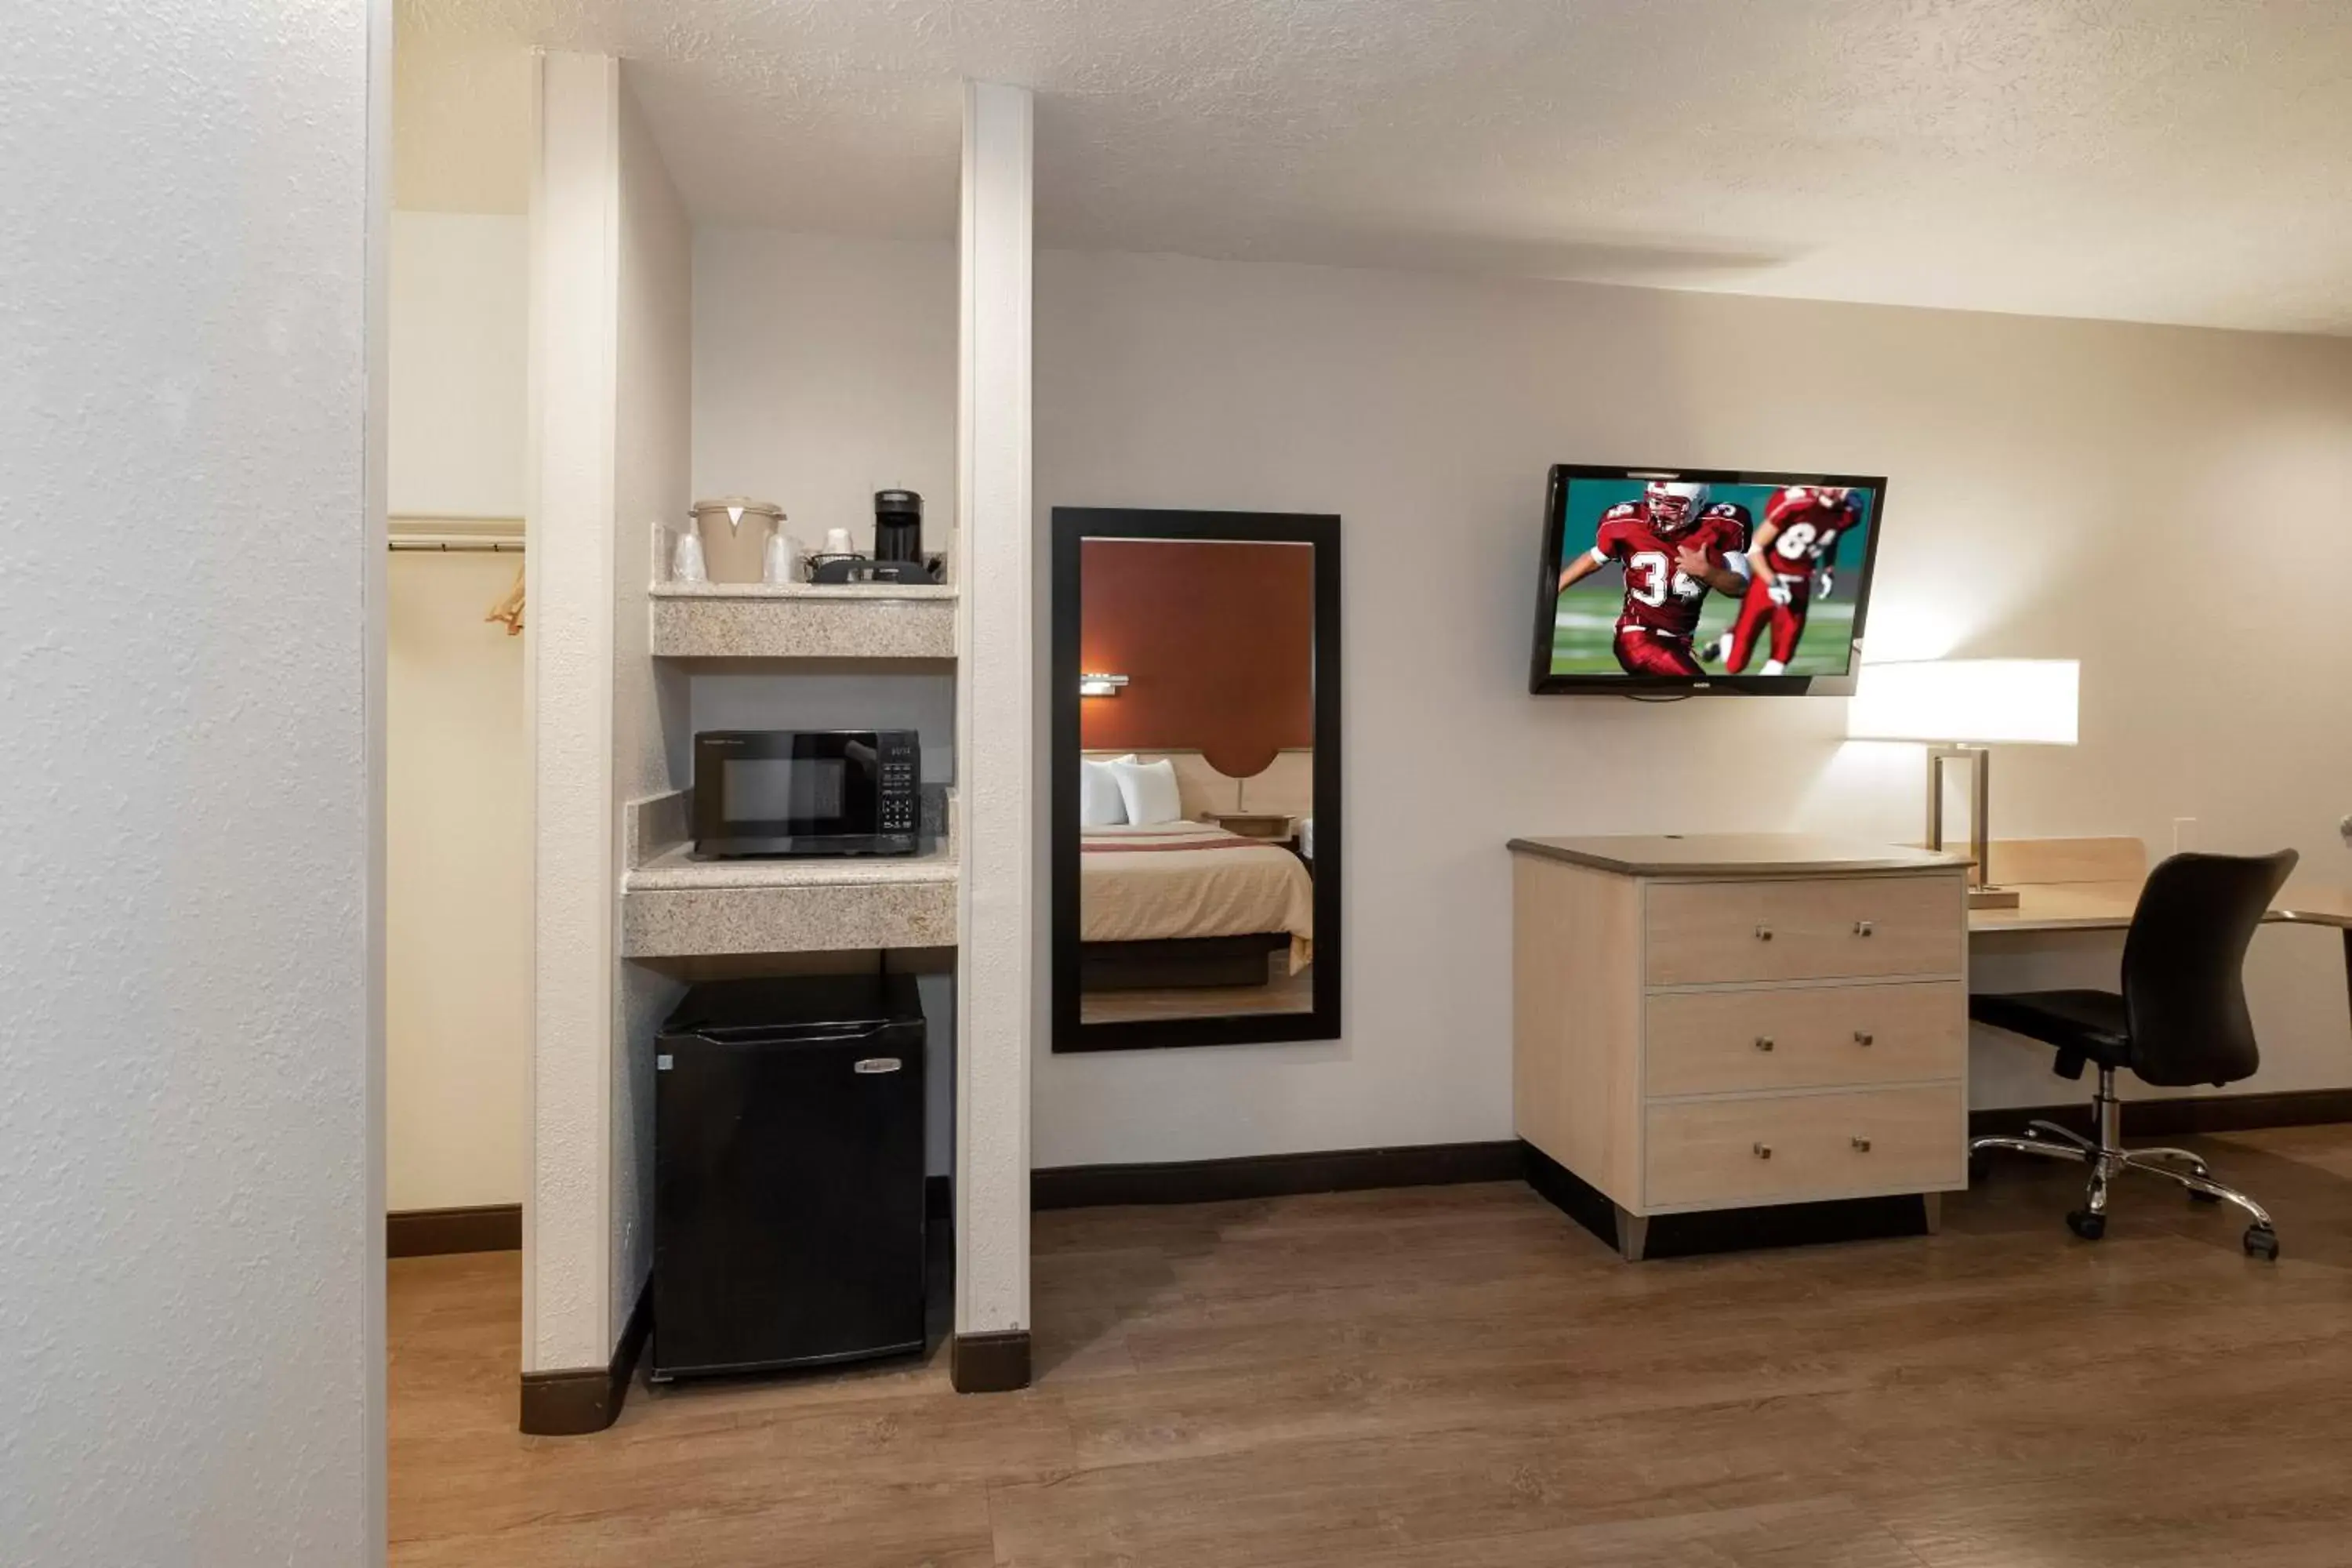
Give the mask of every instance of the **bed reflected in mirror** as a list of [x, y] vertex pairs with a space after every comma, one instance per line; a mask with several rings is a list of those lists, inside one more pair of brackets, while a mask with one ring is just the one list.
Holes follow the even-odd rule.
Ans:
[[1339, 1033], [1338, 519], [1315, 516], [1057, 509], [1055, 517], [1054, 1048], [1062, 1051], [1337, 1037]]

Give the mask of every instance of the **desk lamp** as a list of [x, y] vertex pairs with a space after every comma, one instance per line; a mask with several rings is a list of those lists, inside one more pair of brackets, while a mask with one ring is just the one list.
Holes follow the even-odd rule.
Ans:
[[1933, 851], [1944, 848], [1943, 776], [1948, 763], [1962, 763], [1969, 772], [1971, 867], [1969, 875], [1969, 908], [2016, 908], [2018, 893], [1989, 885], [1989, 745], [1997, 744], [2074, 745], [2077, 738], [2079, 666], [2074, 660], [1984, 659], [1864, 663], [1847, 714], [1850, 738], [1929, 742], [1925, 846]]

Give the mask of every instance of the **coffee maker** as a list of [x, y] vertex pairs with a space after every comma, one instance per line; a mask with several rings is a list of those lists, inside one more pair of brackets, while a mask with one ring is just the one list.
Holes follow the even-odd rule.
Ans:
[[921, 549], [922, 500], [919, 493], [900, 488], [875, 491], [874, 548], [871, 557], [837, 553], [822, 556], [814, 563], [813, 580], [821, 584], [929, 584], [938, 581], [938, 574], [924, 558]]
[[921, 563], [922, 500], [917, 492], [901, 489], [887, 489], [875, 492], [874, 560], [880, 562]]

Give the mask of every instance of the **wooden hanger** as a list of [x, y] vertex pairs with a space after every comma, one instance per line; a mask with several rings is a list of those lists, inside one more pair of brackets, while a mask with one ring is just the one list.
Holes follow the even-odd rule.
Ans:
[[525, 577], [522, 569], [519, 568], [511, 586], [485, 616], [485, 622], [505, 623], [509, 637], [522, 633], [525, 601]]

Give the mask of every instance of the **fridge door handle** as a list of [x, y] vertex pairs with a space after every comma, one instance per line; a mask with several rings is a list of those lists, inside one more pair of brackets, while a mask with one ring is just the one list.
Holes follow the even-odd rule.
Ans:
[[692, 1037], [715, 1046], [777, 1044], [825, 1045], [873, 1039], [883, 1034], [890, 1026], [877, 1024], [860, 1026], [802, 1030], [764, 1026], [699, 1028], [691, 1031]]

